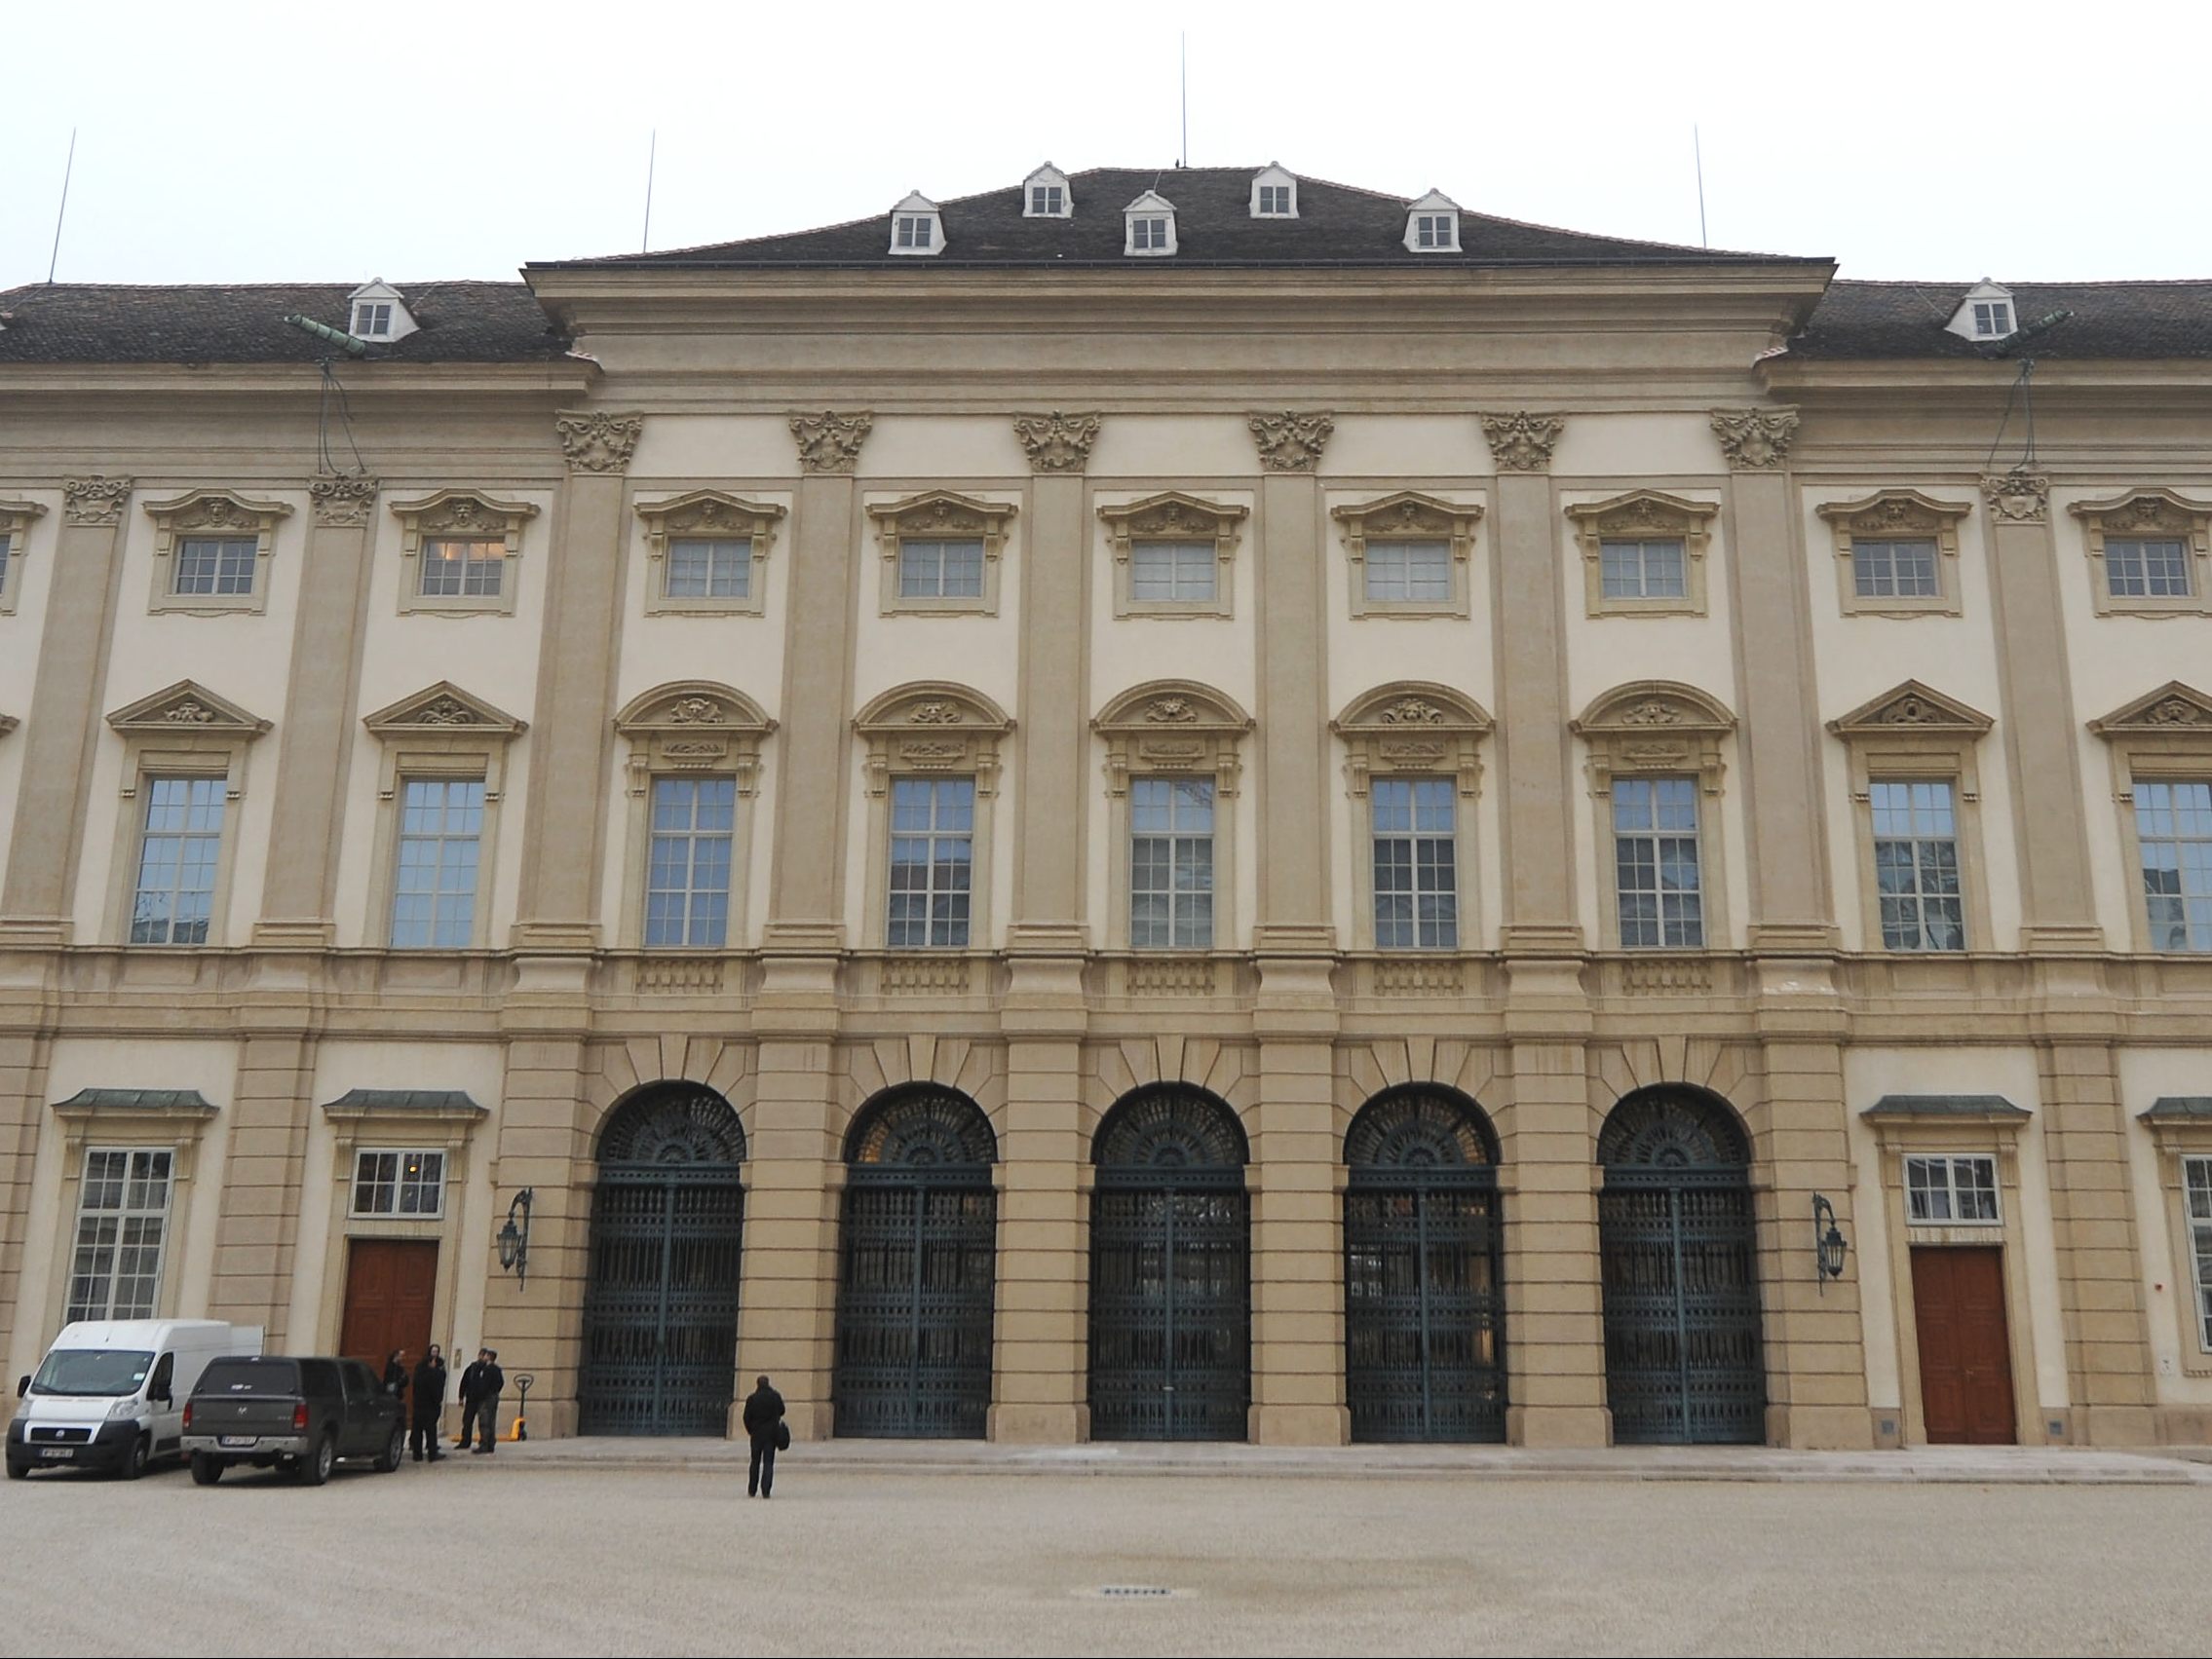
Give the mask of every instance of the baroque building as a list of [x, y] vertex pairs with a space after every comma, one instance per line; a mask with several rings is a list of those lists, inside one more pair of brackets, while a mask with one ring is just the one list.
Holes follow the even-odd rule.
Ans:
[[1056, 170], [1019, 186], [827, 229], [666, 253], [529, 265], [522, 282], [14, 290], [0, 294], [0, 1330], [18, 1374], [66, 1319], [154, 1313], [251, 1322], [290, 1351], [496, 1345], [540, 1432], [725, 1432], [736, 1369], [775, 1375], [802, 1436], [1763, 1442], [1806, 1447], [2212, 1439], [2212, 283], [1854, 283], [1830, 263], [1564, 233], [1267, 170]]

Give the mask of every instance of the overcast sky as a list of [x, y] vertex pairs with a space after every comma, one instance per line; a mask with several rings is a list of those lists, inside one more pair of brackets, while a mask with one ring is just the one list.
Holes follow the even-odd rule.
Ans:
[[1156, 4], [1149, 0], [877, 6], [864, 0], [359, 3], [25, 4], [0, 29], [0, 286], [45, 279], [71, 127], [80, 133], [57, 277], [65, 283], [509, 278], [523, 261], [634, 250], [641, 241], [649, 135], [659, 129], [651, 245], [672, 248], [884, 212], [911, 187], [940, 199], [1014, 183], [1034, 166], [1171, 166], [1178, 149], [1177, 38], [1188, 32], [1191, 164], [1263, 165], [1410, 196], [1436, 185], [1470, 209], [1594, 232], [1697, 244], [1700, 233], [1691, 128], [1700, 127], [1711, 245], [1838, 258], [1849, 277], [2018, 281], [2212, 276], [2212, 102], [2197, 84], [2212, 57], [2212, 5], [2116, 0], [2040, 17], [2036, 5], [1651, 1], [1640, 4]]

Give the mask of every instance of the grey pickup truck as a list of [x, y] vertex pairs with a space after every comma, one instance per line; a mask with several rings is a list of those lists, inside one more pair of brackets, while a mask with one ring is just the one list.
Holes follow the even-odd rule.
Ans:
[[196, 1484], [215, 1485], [226, 1468], [241, 1464], [286, 1469], [306, 1485], [324, 1485], [340, 1459], [371, 1459], [379, 1472], [395, 1472], [404, 1458], [406, 1431], [400, 1399], [385, 1391], [365, 1363], [342, 1358], [241, 1357], [216, 1359], [208, 1365], [183, 1411], [182, 1443]]

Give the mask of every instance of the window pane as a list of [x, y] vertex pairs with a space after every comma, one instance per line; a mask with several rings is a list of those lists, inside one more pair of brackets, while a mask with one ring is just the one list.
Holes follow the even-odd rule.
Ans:
[[1861, 597], [1937, 597], [1940, 593], [1936, 547], [1932, 540], [1852, 539], [1853, 590]]
[[402, 781], [391, 944], [396, 948], [465, 948], [473, 942], [474, 912], [485, 785], [481, 779], [413, 779]]
[[1869, 789], [1877, 892], [1884, 948], [1898, 951], [1958, 951], [1965, 948], [1952, 782], [1946, 780], [1873, 780]]
[[1678, 539], [1607, 539], [1600, 542], [1601, 591], [1606, 598], [1679, 598], [1687, 596], [1687, 571], [1685, 544]]
[[206, 944], [211, 920], [227, 789], [225, 777], [147, 778], [138, 873], [134, 890], [130, 937], [133, 944]]
[[88, 1150], [79, 1195], [77, 1231], [71, 1258], [66, 1320], [147, 1318], [156, 1314], [174, 1152], [170, 1149]]
[[1132, 779], [1130, 788], [1131, 839], [1130, 848], [1131, 944], [1133, 948], [1207, 948], [1212, 944], [1213, 831], [1213, 782], [1193, 779], [1149, 777]]
[[959, 949], [971, 944], [975, 783], [973, 778], [907, 778], [893, 779], [887, 942], [894, 949]]
[[176, 556], [173, 591], [179, 595], [249, 595], [253, 589], [253, 579], [259, 545], [257, 538], [187, 538], [181, 540]]
[[425, 539], [420, 555], [419, 594], [428, 597], [500, 596], [507, 547], [503, 540]]
[[2177, 781], [2136, 782], [2133, 792], [2145, 895], [2154, 949], [2162, 951], [2212, 952], [2212, 782]]
[[1210, 601], [1216, 597], [1216, 544], [1209, 542], [1138, 542], [1131, 545], [1131, 598], [1143, 602]]
[[748, 598], [752, 545], [750, 538], [687, 538], [669, 540], [666, 561], [666, 597]]
[[1383, 780], [1371, 785], [1372, 849], [1376, 945], [1378, 949], [1457, 949], [1455, 785], [1443, 779]]
[[652, 798], [652, 834], [649, 847], [644, 943], [649, 947], [674, 946], [715, 949], [725, 946], [732, 872], [736, 779], [727, 777], [655, 779]]
[[1622, 948], [1701, 948], [1703, 944], [1700, 866], [1696, 780], [1687, 778], [1617, 778], [1613, 785], [1617, 904]]
[[1381, 540], [1365, 544], [1366, 597], [1376, 601], [1448, 602], [1452, 597], [1452, 564], [1450, 544], [1443, 541]]

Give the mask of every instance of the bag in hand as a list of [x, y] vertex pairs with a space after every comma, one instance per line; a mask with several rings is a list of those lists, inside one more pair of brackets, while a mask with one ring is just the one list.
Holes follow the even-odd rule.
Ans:
[[787, 1422], [778, 1421], [775, 1433], [775, 1443], [778, 1451], [784, 1452], [789, 1450], [791, 1443], [790, 1431]]

